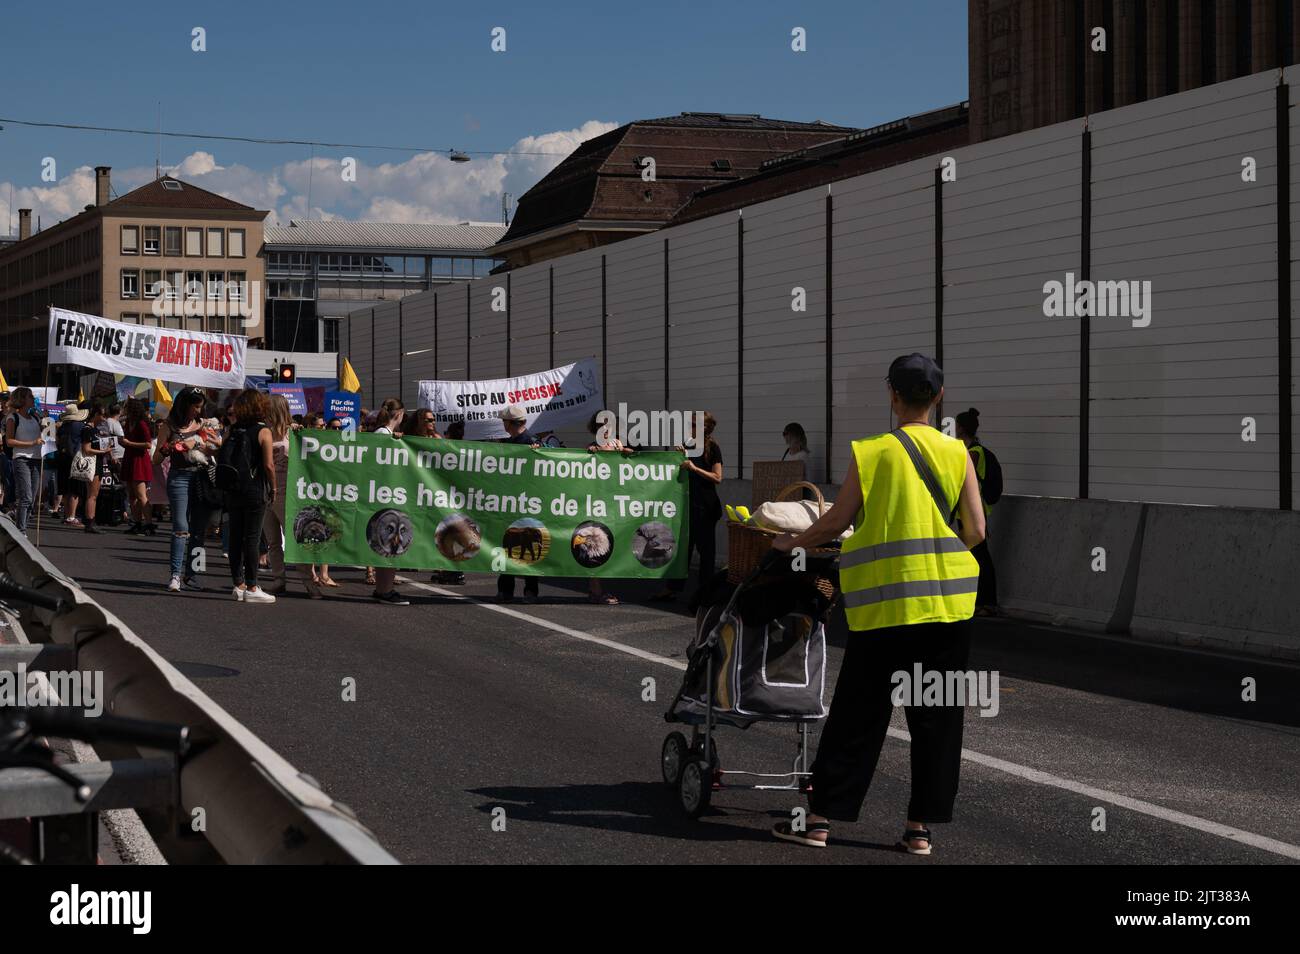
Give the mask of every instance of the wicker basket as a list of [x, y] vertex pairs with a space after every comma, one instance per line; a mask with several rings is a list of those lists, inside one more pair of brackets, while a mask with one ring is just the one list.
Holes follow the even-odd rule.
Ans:
[[[727, 578], [731, 584], [740, 584], [757, 568], [763, 558], [771, 548], [773, 540], [780, 535], [779, 531], [771, 530], [748, 523], [728, 521], [728, 555]], [[805, 490], [811, 491], [817, 504], [819, 516], [826, 512], [827, 506], [821, 491], [813, 484], [803, 481], [796, 481], [783, 488], [775, 497], [776, 501], [794, 499]], [[818, 576], [815, 581], [818, 588], [828, 599], [833, 598], [835, 582], [831, 577]], [[828, 555], [838, 553], [833, 549], [818, 548], [809, 551], [810, 555]]]
[[791, 461], [753, 461], [752, 466], [751, 509], [755, 509], [763, 503], [779, 499], [780, 492], [791, 484], [804, 481], [806, 474], [805, 462], [801, 460]]

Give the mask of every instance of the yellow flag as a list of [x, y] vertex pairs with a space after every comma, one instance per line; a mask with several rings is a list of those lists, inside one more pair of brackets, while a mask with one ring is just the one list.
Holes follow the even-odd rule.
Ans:
[[361, 392], [361, 384], [352, 367], [349, 360], [345, 357], [343, 360], [342, 372], [340, 378], [340, 387], [342, 391], [357, 392]]
[[173, 403], [172, 397], [161, 380], [157, 379], [153, 379], [152, 400], [156, 403], [167, 406], [169, 409]]
[[4, 376], [2, 370], [0, 370], [0, 392], [8, 392], [10, 389]]

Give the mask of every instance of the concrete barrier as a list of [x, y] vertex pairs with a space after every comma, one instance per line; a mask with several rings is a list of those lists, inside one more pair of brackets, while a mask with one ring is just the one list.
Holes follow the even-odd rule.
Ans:
[[1124, 502], [1005, 496], [994, 508], [989, 522], [988, 540], [997, 573], [1000, 603], [1005, 609], [1058, 623], [1111, 632], [1127, 631], [1140, 549], [1144, 505]]
[[1134, 636], [1279, 658], [1300, 659], [1300, 512], [1162, 505], [1149, 505], [1132, 625]]

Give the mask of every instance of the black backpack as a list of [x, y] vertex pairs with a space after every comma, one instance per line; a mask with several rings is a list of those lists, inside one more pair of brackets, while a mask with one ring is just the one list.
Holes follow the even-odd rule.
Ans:
[[255, 452], [258, 446], [256, 437], [264, 425], [259, 424], [248, 426], [235, 426], [219, 448], [215, 471], [215, 484], [217, 489], [240, 500], [256, 502], [264, 499], [265, 483], [258, 472], [260, 468], [259, 456]]
[[993, 505], [998, 502], [1003, 493], [1003, 472], [997, 457], [991, 450], [982, 445], [985, 462], [985, 474], [981, 487], [982, 496], [986, 503]]

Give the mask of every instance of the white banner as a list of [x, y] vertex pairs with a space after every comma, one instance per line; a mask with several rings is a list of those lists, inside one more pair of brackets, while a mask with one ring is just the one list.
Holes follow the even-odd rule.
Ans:
[[433, 410], [439, 432], [445, 432], [447, 425], [458, 420], [465, 421], [465, 438], [471, 440], [487, 440], [507, 437], [499, 414], [510, 404], [520, 404], [526, 409], [529, 430], [535, 434], [568, 426], [586, 425], [592, 416], [605, 407], [595, 358], [585, 358], [566, 366], [511, 378], [471, 381], [452, 381], [436, 380], [419, 382], [419, 405]]
[[247, 338], [243, 336], [201, 332], [123, 323], [54, 307], [50, 315], [48, 350], [50, 364], [70, 364], [116, 373], [217, 389], [242, 389], [244, 385]]

